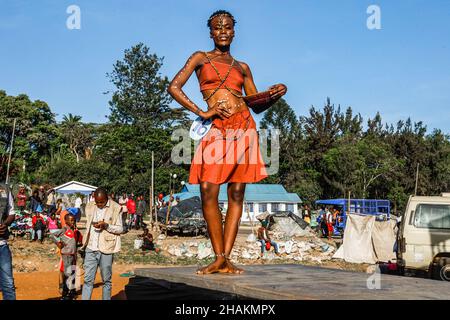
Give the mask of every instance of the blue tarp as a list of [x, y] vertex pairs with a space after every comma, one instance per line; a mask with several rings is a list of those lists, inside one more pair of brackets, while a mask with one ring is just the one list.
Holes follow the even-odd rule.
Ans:
[[81, 219], [81, 210], [78, 208], [67, 208], [68, 213], [74, 216], [77, 222], [79, 222]]

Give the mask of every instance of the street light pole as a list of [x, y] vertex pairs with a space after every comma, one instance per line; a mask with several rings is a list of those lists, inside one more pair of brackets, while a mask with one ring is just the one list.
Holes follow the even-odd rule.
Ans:
[[172, 190], [171, 195], [173, 195], [175, 190], [174, 191], [176, 182], [177, 175], [175, 174], [174, 173], [173, 178], [174, 180], [172, 186]]
[[153, 214], [154, 196], [154, 153], [152, 150], [152, 161], [151, 174], [151, 178], [150, 197], [150, 225], [152, 229], [153, 227]]

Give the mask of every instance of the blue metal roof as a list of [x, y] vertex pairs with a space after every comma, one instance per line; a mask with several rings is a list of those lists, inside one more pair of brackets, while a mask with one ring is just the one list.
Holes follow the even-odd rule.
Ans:
[[[363, 202], [371, 203], [375, 203], [379, 206], [389, 206], [390, 203], [389, 200], [385, 200], [367, 199], [350, 199], [351, 204], [356, 203], [365, 203]], [[327, 200], [318, 200], [317, 199], [316, 204], [330, 205], [344, 205], [348, 204], [349, 199], [329, 199]]]
[[318, 200], [317, 199], [316, 204], [331, 205], [343, 205], [347, 202], [346, 201], [345, 199], [331, 199], [329, 200]]
[[[294, 203], [300, 203], [302, 202], [299, 196], [295, 193], [288, 193], [282, 185], [278, 184], [247, 184], [245, 194], [245, 202], [271, 202]], [[185, 184], [181, 193], [174, 194], [174, 197], [179, 196], [181, 201], [182, 200], [195, 196], [200, 196], [200, 185]], [[227, 184], [220, 185], [219, 198], [220, 202], [227, 202]], [[169, 196], [164, 197], [164, 201], [168, 201]]]
[[[344, 214], [349, 211], [353, 213], [375, 215], [386, 215], [388, 219], [390, 216], [390, 200], [365, 199], [330, 199], [328, 200], [317, 200], [315, 204], [342, 206]], [[348, 207], [350, 201], [350, 209]]]

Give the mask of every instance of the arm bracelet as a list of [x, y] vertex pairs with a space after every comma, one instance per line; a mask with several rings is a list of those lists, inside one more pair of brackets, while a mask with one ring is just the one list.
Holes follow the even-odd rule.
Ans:
[[196, 107], [196, 111], [195, 109], [194, 114], [199, 115], [199, 113], [201, 110], [198, 106], [194, 106]]

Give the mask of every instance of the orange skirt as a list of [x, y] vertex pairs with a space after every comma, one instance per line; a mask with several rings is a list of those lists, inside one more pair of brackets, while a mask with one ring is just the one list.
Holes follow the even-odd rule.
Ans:
[[259, 147], [258, 134], [256, 130], [256, 124], [248, 109], [232, 115], [229, 119], [215, 119], [210, 130], [202, 140], [198, 146], [191, 164], [189, 182], [191, 184], [198, 184], [201, 182], [207, 182], [218, 184], [238, 182], [243, 183], [254, 183], [260, 181], [268, 176], [261, 154]]

